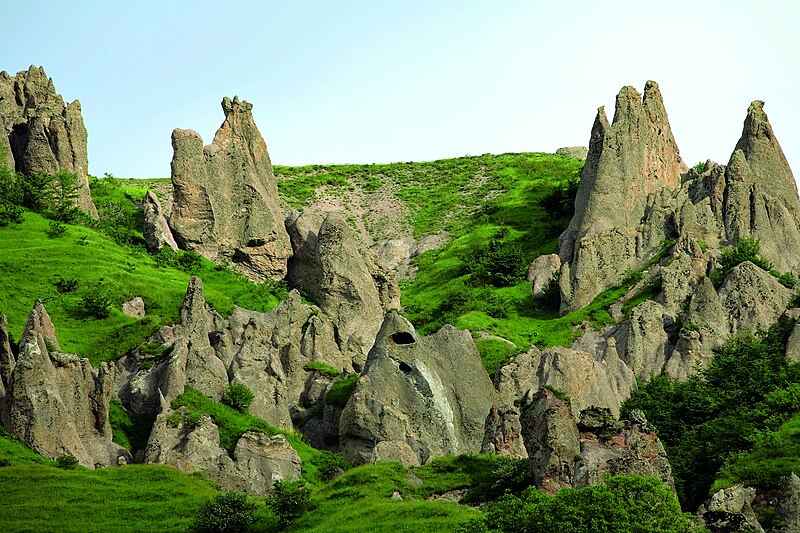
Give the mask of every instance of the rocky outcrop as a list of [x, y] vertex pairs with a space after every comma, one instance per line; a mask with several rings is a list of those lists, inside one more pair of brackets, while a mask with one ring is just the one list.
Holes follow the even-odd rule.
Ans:
[[529, 265], [527, 279], [531, 284], [532, 294], [535, 298], [541, 296], [548, 287], [561, 266], [561, 260], [557, 254], [546, 254], [538, 257]]
[[108, 416], [109, 403], [113, 393], [114, 369], [105, 363], [95, 370], [87, 359], [61, 352], [52, 322], [41, 302], [37, 302], [28, 319], [19, 347], [19, 355], [7, 386], [2, 418], [9, 433], [40, 453], [53, 458], [71, 454], [83, 465], [90, 468], [117, 464], [120, 457], [128, 457], [127, 451], [112, 442], [112, 433]]
[[144, 300], [140, 297], [137, 296], [123, 303], [121, 307], [123, 314], [130, 317], [139, 319], [144, 317], [146, 313]]
[[283, 222], [283, 217], [278, 201], [278, 193], [266, 144], [255, 124], [250, 103], [225, 97], [222, 102], [225, 119], [211, 144], [204, 147], [201, 137], [194, 131], [177, 129], [172, 133], [173, 156], [171, 168], [174, 194], [170, 223], [175, 238], [182, 248], [195, 251], [213, 260], [224, 258], [230, 260], [245, 274], [257, 280], [269, 278], [280, 279], [285, 276], [287, 259], [291, 256], [291, 249]]
[[344, 219], [334, 212], [323, 216], [310, 210], [301, 214], [293, 213], [287, 218], [287, 226], [291, 239], [294, 254], [289, 264], [289, 282], [309, 295], [336, 326], [340, 350], [351, 357], [358, 365], [362, 366], [380, 328], [385, 310], [399, 309], [399, 291], [396, 281], [390, 272], [379, 267]]
[[424, 464], [433, 457], [450, 454], [476, 453], [480, 451], [484, 435], [484, 424], [494, 399], [494, 390], [469, 333], [447, 326], [427, 337], [418, 336], [411, 324], [395, 312], [389, 312], [386, 317], [351, 397], [341, 414], [340, 429], [341, 450], [354, 464], [381, 460], [397, 460], [407, 464]]
[[148, 191], [143, 203], [143, 236], [148, 250], [153, 253], [166, 246], [175, 251], [179, 250], [160, 204], [156, 196], [152, 191]]
[[782, 285], [770, 274], [750, 262], [746, 261], [735, 267], [727, 277], [719, 292], [720, 299], [727, 316], [730, 332], [734, 333], [741, 330], [749, 330], [754, 332], [760, 329], [766, 329], [776, 321], [783, 313], [792, 297], [792, 291]]
[[48, 78], [43, 68], [31, 66], [27, 71], [19, 72], [14, 78], [4, 71], [0, 73], [0, 137], [0, 150], [8, 149], [6, 164], [20, 173], [27, 175], [38, 173], [54, 174], [61, 170], [73, 173], [77, 176], [77, 188], [76, 206], [89, 215], [96, 218], [97, 212], [89, 190], [88, 175], [87, 134], [81, 112], [81, 104], [76, 100], [67, 104], [56, 91], [52, 79]]
[[218, 427], [209, 416], [203, 416], [195, 421], [185, 409], [172, 410], [165, 401], [163, 410], [156, 419], [144, 453], [144, 462], [152, 464], [167, 464], [189, 474], [200, 473], [216, 482], [225, 490], [242, 491], [257, 495], [264, 495], [270, 492], [275, 481], [299, 479], [301, 472], [301, 459], [283, 435], [269, 436], [259, 432], [249, 431], [240, 436], [231, 454], [221, 447]]
[[557, 149], [555, 153], [556, 155], [560, 155], [566, 157], [570, 157], [575, 159], [584, 160], [587, 158], [589, 151], [587, 147], [583, 146], [572, 146], [568, 147], [562, 147]]
[[581, 412], [578, 422], [574, 418], [568, 399], [559, 397], [545, 389], [534, 395], [522, 418], [522, 426], [532, 475], [537, 487], [551, 494], [565, 487], [579, 487], [599, 483], [608, 475], [631, 474], [656, 477], [673, 487], [671, 468], [665, 451], [653, 428], [647, 422], [641, 412], [634, 412], [630, 418], [622, 421], [616, 420], [608, 409], [590, 407]]
[[617, 96], [614, 120], [609, 125], [603, 107], [599, 109], [592, 131], [588, 153], [575, 203], [575, 213], [569, 226], [560, 239], [562, 302], [565, 309], [575, 309], [587, 304], [602, 290], [621, 280], [626, 269], [638, 267], [660, 244], [660, 240], [643, 239], [638, 229], [647, 209], [648, 198], [665, 188], [674, 189], [679, 185], [681, 174], [686, 170], [671, 131], [659, 89], [655, 82], [648, 81], [642, 98], [633, 87], [624, 87]]
[[708, 529], [713, 533], [765, 533], [757, 519], [751, 505], [756, 495], [756, 489], [737, 485], [720, 490], [713, 494], [707, 503], [699, 508], [698, 513], [704, 521]]
[[[6, 316], [0, 312], [0, 403], [5, 395], [6, 391], [10, 386], [14, 368], [16, 363], [16, 359], [12, 349], [12, 344], [8, 328], [8, 324]], [[2, 405], [0, 405], [0, 411], [2, 411]]]

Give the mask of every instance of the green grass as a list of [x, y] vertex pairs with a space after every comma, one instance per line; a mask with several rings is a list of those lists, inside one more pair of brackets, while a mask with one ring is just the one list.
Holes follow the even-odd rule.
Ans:
[[340, 370], [322, 361], [312, 361], [304, 365], [304, 370], [309, 371], [315, 371], [320, 373], [328, 377], [333, 378], [337, 377], [341, 374]]
[[[313, 493], [312, 500], [316, 507], [298, 520], [288, 531], [310, 533], [336, 533], [369, 531], [376, 533], [390, 533], [401, 531], [420, 533], [452, 531], [460, 524], [480, 514], [476, 509], [448, 502], [429, 501], [421, 497], [422, 489], [412, 485], [407, 469], [397, 463], [379, 463], [353, 468]], [[403, 501], [392, 501], [391, 497], [394, 491], [399, 491], [403, 497]]]
[[116, 468], [105, 468], [92, 471], [79, 467], [73, 470], [60, 469], [17, 441], [0, 435], [0, 459], [7, 459], [12, 465], [0, 467], [0, 484], [3, 488], [3, 503], [0, 507], [0, 531], [12, 533], [56, 531], [65, 533], [160, 532], [185, 532], [190, 526], [201, 503], [215, 494], [214, 486], [198, 477], [183, 474], [169, 467], [150, 465], [132, 465]]
[[219, 428], [221, 446], [232, 452], [242, 434], [250, 430], [260, 431], [268, 435], [283, 434], [298, 454], [303, 463], [302, 477], [311, 484], [319, 484], [318, 465], [323, 459], [324, 453], [312, 447], [302, 440], [300, 436], [293, 432], [278, 429], [259, 417], [240, 412], [214, 400], [191, 388], [188, 389], [171, 403], [174, 408], [185, 407], [191, 416], [196, 417], [206, 415], [210, 416]]
[[[162, 325], [177, 321], [179, 309], [191, 274], [172, 267], [159, 268], [150, 254], [134, 247], [120, 245], [102, 232], [81, 225], [67, 225], [66, 234], [59, 238], [49, 238], [46, 234], [50, 221], [35, 213], [25, 212], [23, 224], [0, 227], [0, 311], [8, 316], [11, 335], [18, 340], [28, 314], [36, 299], [42, 299], [56, 327], [62, 349], [87, 357], [94, 363], [117, 358], [142, 342]], [[227, 270], [217, 269], [213, 263], [203, 260], [202, 267], [196, 274], [203, 279], [207, 301], [225, 316], [237, 305], [259, 311], [271, 311], [279, 302], [277, 292], [266, 285], [255, 285], [239, 275]], [[109, 317], [101, 320], [87, 319], [81, 315], [81, 297], [94, 286], [102, 286], [109, 290], [115, 305]], [[148, 316], [141, 321], [122, 315], [119, 304], [134, 296], [141, 296], [145, 300]], [[78, 279], [78, 289], [75, 293], [59, 294], [54, 284], [59, 277]]]
[[352, 394], [358, 380], [359, 376], [358, 374], [351, 374], [340, 377], [332, 384], [326, 395], [326, 402], [341, 408], [344, 407]]

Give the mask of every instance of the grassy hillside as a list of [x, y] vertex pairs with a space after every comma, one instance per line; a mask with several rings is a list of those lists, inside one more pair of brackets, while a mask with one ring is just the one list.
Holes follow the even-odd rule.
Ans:
[[[0, 228], [0, 311], [8, 316], [12, 336], [18, 339], [35, 300], [42, 299], [56, 326], [62, 349], [89, 357], [94, 363], [116, 358], [140, 343], [161, 325], [177, 321], [178, 313], [190, 276], [195, 273], [204, 281], [207, 300], [222, 314], [230, 313], [235, 305], [262, 311], [271, 310], [279, 301], [279, 292], [265, 285], [255, 285], [237, 274], [216, 267], [209, 261], [201, 260], [198, 268], [183, 270], [174, 266], [159, 266], [154, 257], [137, 247], [119, 244], [106, 233], [82, 225], [66, 225], [64, 234], [55, 238], [48, 235], [52, 222], [35, 213], [26, 211], [23, 223]], [[107, 294], [112, 305], [110, 316], [100, 319], [84, 316], [83, 297], [99, 292]], [[120, 303], [135, 296], [142, 296], [146, 304], [147, 316], [141, 321], [122, 315]], [[59, 292], [59, 280], [76, 280], [77, 286], [73, 292]]]

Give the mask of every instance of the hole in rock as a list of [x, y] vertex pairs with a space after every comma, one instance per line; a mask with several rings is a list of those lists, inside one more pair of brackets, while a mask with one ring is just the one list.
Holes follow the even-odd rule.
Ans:
[[406, 363], [404, 362], [400, 362], [399, 365], [399, 369], [403, 372], [407, 374], [411, 372], [412, 371], [412, 367]]
[[414, 344], [415, 340], [412, 334], [404, 331], [393, 333], [390, 337], [394, 343], [402, 345]]

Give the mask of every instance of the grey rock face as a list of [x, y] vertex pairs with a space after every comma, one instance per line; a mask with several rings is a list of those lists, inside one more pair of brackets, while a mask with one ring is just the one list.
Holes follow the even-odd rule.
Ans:
[[537, 257], [529, 266], [528, 271], [527, 278], [531, 285], [533, 297], [537, 297], [541, 295], [550, 283], [556, 273], [560, 270], [561, 264], [561, 260], [557, 254], [550, 254]]
[[213, 260], [222, 257], [230, 259], [245, 274], [257, 280], [268, 278], [280, 279], [285, 276], [287, 260], [292, 253], [278, 201], [278, 193], [266, 144], [255, 124], [250, 103], [225, 97], [222, 103], [225, 119], [215, 136], [213, 143], [204, 147], [200, 135], [190, 130], [174, 129], [172, 136], [174, 153], [171, 167], [174, 197], [170, 223], [175, 239], [183, 248], [195, 251]]
[[778, 510], [783, 522], [784, 533], [796, 533], [800, 532], [800, 478], [793, 472], [785, 481], [781, 491], [781, 495]]
[[213, 480], [226, 490], [242, 491], [262, 496], [270, 492], [275, 481], [300, 479], [302, 461], [283, 435], [268, 436], [258, 432], [246, 432], [239, 439], [231, 456], [220, 445], [218, 428], [209, 416], [204, 416], [195, 424], [188, 420], [183, 410], [172, 411], [167, 405], [156, 420], [145, 451], [144, 459], [146, 463], [171, 465], [185, 473], [201, 473]]
[[127, 301], [122, 304], [122, 310], [123, 314], [133, 318], [143, 318], [146, 313], [144, 301], [141, 297], [136, 297]]
[[16, 363], [16, 359], [11, 347], [10, 336], [8, 332], [8, 324], [6, 316], [0, 313], [0, 416], [4, 412], [4, 408], [3, 404], [7, 389], [10, 388], [13, 371]]
[[575, 309], [587, 304], [602, 290], [621, 280], [626, 269], [637, 267], [660, 243], [660, 239], [650, 243], [637, 237], [640, 222], [645, 215], [648, 197], [664, 188], [674, 189], [679, 185], [681, 173], [686, 170], [671, 131], [657, 83], [650, 81], [646, 84], [643, 98], [633, 87], [624, 87], [618, 95], [613, 123], [609, 124], [601, 107], [592, 129], [588, 155], [575, 205], [575, 213], [568, 228], [561, 236], [559, 254], [564, 265], [561, 272], [563, 305], [567, 309]]
[[147, 247], [150, 252], [156, 252], [166, 246], [177, 252], [178, 248], [158, 199], [152, 191], [148, 191], [143, 204], [143, 216], [144, 220], [143, 235]]
[[401, 461], [406, 464], [423, 464], [433, 457], [449, 454], [475, 453], [480, 451], [484, 435], [484, 425], [494, 399], [494, 390], [469, 333], [447, 326], [427, 337], [419, 337], [411, 324], [395, 312], [388, 312], [353, 394], [342, 412], [340, 424], [340, 439], [342, 451], [348, 459], [355, 463], [371, 462], [384, 459]]
[[76, 457], [81, 464], [89, 468], [118, 464], [118, 457], [126, 457], [128, 452], [112, 442], [112, 434], [108, 416], [108, 408], [112, 393], [114, 377], [112, 368], [105, 364], [95, 370], [88, 360], [60, 352], [53, 325], [43, 305], [39, 301], [32, 310], [22, 337], [19, 354], [7, 385], [6, 396], [2, 404], [4, 411], [2, 418], [8, 432], [38, 452], [53, 458], [68, 454]]
[[617, 336], [617, 348], [623, 360], [634, 373], [639, 380], [646, 381], [661, 373], [666, 361], [669, 347], [669, 340], [664, 327], [665, 322], [668, 318], [662, 305], [651, 300], [646, 300], [632, 310], [630, 318], [623, 323]]
[[729, 327], [731, 334], [741, 330], [755, 331], [760, 328], [765, 329], [771, 325], [783, 314], [792, 296], [792, 291], [782, 285], [770, 274], [748, 261], [740, 264], [730, 272], [719, 292], [720, 299], [723, 307], [727, 312]]
[[4, 126], [0, 136], [0, 150], [10, 149], [6, 163], [12, 168], [23, 174], [45, 173], [54, 174], [60, 170], [72, 172], [78, 177], [78, 195], [76, 199], [76, 206], [92, 217], [97, 218], [97, 212], [90, 193], [88, 178], [87, 134], [81, 113], [81, 104], [76, 100], [67, 104], [56, 91], [52, 79], [48, 78], [43, 68], [31, 66], [27, 71], [20, 72], [13, 78], [4, 71], [0, 73], [0, 126]]
[[586, 160], [588, 155], [589, 149], [584, 146], [572, 146], [570, 147], [562, 147], [557, 149], [554, 154], [573, 158], [581, 160]]
[[753, 511], [751, 504], [756, 494], [756, 489], [735, 485], [726, 489], [721, 490], [712, 495], [708, 502], [698, 510], [698, 514], [702, 517], [711, 533], [742, 533], [749, 532], [760, 533], [764, 532]]

